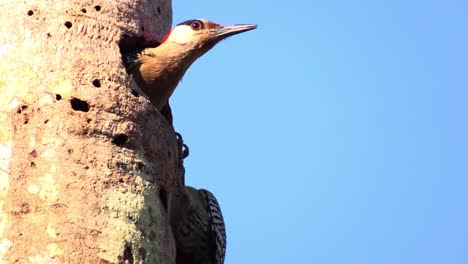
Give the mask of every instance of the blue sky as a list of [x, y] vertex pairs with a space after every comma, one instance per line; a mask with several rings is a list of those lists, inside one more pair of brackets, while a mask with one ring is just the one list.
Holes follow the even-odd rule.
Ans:
[[222, 207], [228, 234], [227, 264], [269, 263], [368, 264], [382, 263], [401, 264], [427, 263], [454, 264], [468, 263], [468, 29], [468, 1], [304, 1], [173, 1], [174, 24], [193, 18], [206, 18], [222, 24], [255, 23], [259, 25], [257, 30], [238, 35], [224, 41], [195, 63], [185, 76], [171, 100], [177, 131], [181, 132], [192, 153], [186, 161], [187, 184], [208, 189], [215, 193]]

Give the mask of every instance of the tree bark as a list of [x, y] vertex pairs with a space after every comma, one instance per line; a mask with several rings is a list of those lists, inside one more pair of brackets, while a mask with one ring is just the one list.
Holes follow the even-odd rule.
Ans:
[[171, 0], [131, 0], [109, 1], [72, 0], [62, 1], [31, 0], [27, 1], [3, 0], [0, 14], [0, 263], [175, 263], [175, 247], [166, 211], [167, 195], [181, 183], [177, 142], [173, 129], [145, 97], [123, 67], [118, 43], [124, 35], [140, 36], [148, 42], [160, 40], [171, 24]]

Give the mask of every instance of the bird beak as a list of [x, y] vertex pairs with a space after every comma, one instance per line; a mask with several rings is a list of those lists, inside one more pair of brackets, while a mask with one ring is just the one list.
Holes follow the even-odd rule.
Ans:
[[223, 39], [233, 35], [252, 30], [257, 28], [257, 25], [251, 24], [241, 24], [243, 25], [238, 25], [224, 26], [214, 29], [212, 29], [213, 37], [217, 39]]

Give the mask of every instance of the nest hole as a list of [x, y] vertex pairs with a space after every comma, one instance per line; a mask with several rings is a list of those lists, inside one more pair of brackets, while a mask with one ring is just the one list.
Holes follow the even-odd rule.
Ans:
[[99, 5], [97, 5], [94, 7], [97, 12], [101, 11], [101, 6]]
[[69, 29], [72, 27], [72, 23], [69, 21], [67, 21], [63, 24]]
[[[145, 48], [152, 47], [157, 47], [161, 43], [154, 41], [149, 41], [142, 35], [127, 35], [122, 36], [118, 43], [121, 56], [124, 65], [127, 71], [132, 64], [137, 58], [139, 53], [143, 51]], [[144, 31], [144, 27], [141, 27], [142, 31]]]
[[35, 13], [31, 10], [29, 10], [27, 13], [28, 16], [31, 16]]

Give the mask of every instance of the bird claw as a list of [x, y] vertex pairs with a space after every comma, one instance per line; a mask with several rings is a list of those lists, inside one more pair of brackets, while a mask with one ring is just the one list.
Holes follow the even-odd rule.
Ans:
[[189, 156], [190, 151], [189, 150], [188, 146], [185, 144], [183, 144], [182, 153], [182, 159], [184, 159]]
[[189, 149], [187, 145], [185, 143], [184, 145], [183, 139], [180, 133], [176, 132], [175, 132], [177, 139], [179, 155], [180, 158], [181, 156], [181, 159], [184, 159], [189, 156]]

